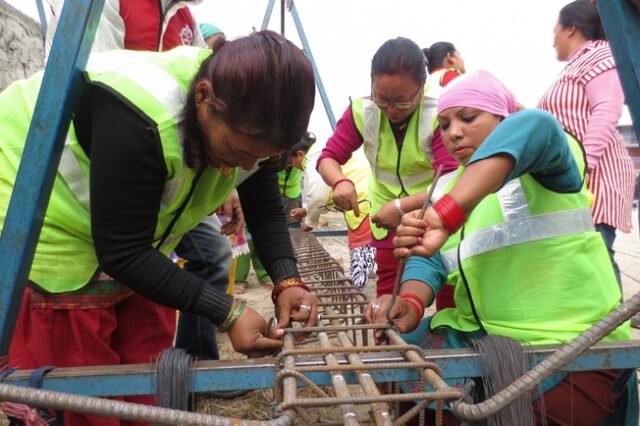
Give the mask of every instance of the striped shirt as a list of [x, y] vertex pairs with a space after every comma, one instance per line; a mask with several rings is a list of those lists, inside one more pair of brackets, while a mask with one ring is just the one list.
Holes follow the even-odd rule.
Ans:
[[[615, 70], [616, 66], [607, 41], [600, 40], [585, 43], [573, 53], [564, 69], [540, 101], [538, 107], [552, 113], [560, 122], [564, 128], [584, 144], [586, 150], [597, 144], [586, 143], [587, 140], [602, 140], [602, 153], [598, 152], [599, 160], [592, 167], [589, 186], [595, 197], [595, 202], [592, 209], [595, 224], [608, 224], [626, 233], [631, 232], [631, 218], [634, 178], [634, 169], [632, 161], [616, 128], [615, 123], [609, 126], [588, 126], [593, 110], [586, 93], [586, 85], [606, 71]], [[606, 135], [595, 135], [589, 132], [606, 130]], [[587, 152], [587, 155], [593, 157], [594, 153]]]

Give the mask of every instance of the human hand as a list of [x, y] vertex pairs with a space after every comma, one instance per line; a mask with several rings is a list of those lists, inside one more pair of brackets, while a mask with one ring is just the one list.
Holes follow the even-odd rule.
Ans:
[[282, 337], [285, 332], [281, 329], [277, 329], [273, 330], [269, 328], [267, 323], [256, 311], [246, 306], [241, 315], [233, 324], [231, 328], [228, 332], [234, 350], [250, 357], [260, 357], [269, 355], [283, 346]]
[[396, 236], [394, 239], [394, 256], [401, 258], [411, 255], [417, 255], [425, 257], [430, 257], [436, 254], [449, 237], [449, 234], [440, 218], [433, 208], [428, 208], [425, 213], [423, 220], [419, 218], [420, 211], [418, 210], [408, 213], [403, 216], [402, 223], [398, 226]]
[[300, 226], [301, 231], [305, 232], [309, 232], [313, 230], [313, 227], [310, 226], [305, 224], [306, 223], [302, 223]]
[[357, 199], [357, 195], [354, 184], [350, 180], [346, 179], [335, 185], [333, 189], [332, 198], [335, 205], [344, 211], [353, 210], [357, 218], [360, 214], [359, 205]]
[[300, 220], [306, 217], [308, 211], [304, 208], [295, 208], [291, 210], [290, 215], [291, 218], [296, 220]]
[[[317, 325], [318, 321], [318, 315], [317, 298], [313, 294], [301, 287], [289, 287], [282, 291], [278, 296], [276, 302], [279, 321], [277, 325], [280, 330], [290, 325], [290, 320], [300, 322], [304, 322], [304, 327], [313, 327]], [[296, 337], [299, 341], [304, 338], [305, 334], [297, 334]]]
[[396, 207], [393, 200], [384, 204], [382, 208], [374, 215], [371, 218], [372, 223], [373, 223], [379, 227], [389, 230], [394, 230], [401, 222], [401, 218], [397, 208]]
[[[407, 301], [397, 296], [390, 312], [390, 317], [394, 322], [395, 327], [402, 333], [413, 331], [418, 326], [420, 318], [417, 318], [416, 314]], [[364, 314], [364, 321], [370, 324], [388, 324], [388, 320], [386, 315], [386, 311], [392, 299], [392, 295], [384, 295], [377, 298], [366, 306]], [[385, 340], [385, 329], [376, 329], [374, 332], [374, 337], [376, 344]]]
[[237, 234], [242, 228], [244, 224], [244, 218], [239, 198], [236, 191], [232, 191], [226, 199], [223, 204], [216, 212], [224, 217], [224, 223], [221, 228], [221, 233], [226, 236]]

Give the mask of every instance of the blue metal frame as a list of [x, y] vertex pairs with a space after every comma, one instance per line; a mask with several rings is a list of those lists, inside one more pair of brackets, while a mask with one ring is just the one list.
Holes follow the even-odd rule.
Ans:
[[42, 36], [43, 40], [46, 40], [47, 28], [47, 21], [42, 2], [42, 0], [36, 0], [36, 4], [38, 12], [39, 17]]
[[323, 102], [326, 113], [333, 131], [335, 131], [336, 127], [336, 121], [327, 95], [318, 69], [315, 61], [298, 13], [295, 4], [293, 0], [288, 0], [288, 7], [290, 11], [303, 46], [305, 52], [311, 62], [313, 69], [319, 93]]
[[60, 159], [71, 116], [79, 97], [82, 81], [81, 72], [85, 67], [104, 0], [66, 0], [56, 33], [33, 115], [0, 241], [0, 355], [7, 354], [20, 307], [24, 288], [27, 281], [37, 242]]
[[269, 2], [267, 6], [261, 27], [261, 30], [264, 30], [268, 28], [268, 25], [271, 17], [275, 2], [275, 0], [269, 0]]
[[[94, 396], [129, 395], [140, 395], [155, 394], [155, 376], [153, 363], [137, 365], [75, 368], [61, 368], [53, 371], [45, 377], [42, 389]], [[268, 389], [273, 388], [276, 377], [275, 359], [271, 358], [237, 361], [203, 361], [196, 363], [192, 384], [192, 392]], [[564, 369], [564, 371], [575, 371], [634, 368], [640, 364], [640, 341], [629, 341], [597, 345], [580, 356]], [[438, 350], [427, 352], [426, 361], [436, 363], [440, 369], [444, 378], [476, 377], [481, 375], [477, 355], [467, 350]], [[417, 370], [387, 368], [383, 370], [369, 370], [376, 383], [414, 380], [418, 378]], [[541, 362], [560, 346], [540, 346], [527, 348], [524, 352], [531, 355], [532, 365]], [[4, 380], [8, 384], [28, 386], [30, 371], [17, 371]], [[318, 385], [332, 386], [330, 372], [311, 372], [304, 374]], [[405, 360], [401, 356], [391, 354], [384, 358], [363, 354], [361, 358], [365, 364], [376, 362], [400, 362]], [[351, 384], [358, 383], [355, 374], [351, 372], [344, 372], [345, 379]], [[304, 365], [325, 365], [321, 358], [305, 360]]]
[[615, 58], [617, 68], [625, 94], [626, 100], [638, 139], [640, 140], [640, 11], [628, 0], [608, 0], [598, 2], [597, 5], [610, 46]]
[[[315, 61], [301, 21], [293, 0], [288, 0], [287, 6], [290, 11], [303, 46], [303, 48], [312, 65], [318, 91], [320, 95], [330, 124], [333, 131], [336, 129], [336, 122], [334, 114], [318, 69]], [[267, 29], [274, 6], [276, 0], [269, 0], [261, 27], [261, 31]]]
[[347, 230], [315, 230], [311, 231], [316, 237], [345, 237], [348, 235]]

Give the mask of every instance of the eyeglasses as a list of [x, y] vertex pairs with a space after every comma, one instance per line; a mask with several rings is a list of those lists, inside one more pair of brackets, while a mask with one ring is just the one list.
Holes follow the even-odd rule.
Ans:
[[418, 101], [420, 97], [421, 92], [423, 88], [423, 84], [420, 84], [418, 89], [416, 93], [412, 96], [412, 100], [408, 101], [391, 101], [377, 97], [374, 91], [375, 89], [372, 85], [372, 90], [371, 97], [374, 102], [378, 107], [383, 108], [388, 108], [392, 103], [397, 109], [404, 110], [409, 109], [415, 106]]

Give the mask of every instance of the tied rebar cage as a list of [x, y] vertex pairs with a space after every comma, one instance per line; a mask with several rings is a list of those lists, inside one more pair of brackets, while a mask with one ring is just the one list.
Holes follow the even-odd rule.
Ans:
[[[301, 277], [318, 299], [320, 325], [312, 328], [291, 328], [286, 330], [284, 350], [277, 357], [279, 368], [274, 386], [275, 410], [274, 415], [288, 409], [293, 409], [304, 418], [309, 417], [305, 410], [315, 407], [338, 407], [342, 417], [336, 420], [335, 424], [357, 425], [363, 423], [374, 423], [378, 425], [404, 424], [423, 410], [429, 402], [436, 402], [437, 412], [436, 417], [440, 419], [444, 403], [458, 400], [464, 396], [462, 391], [448, 386], [443, 380], [435, 364], [424, 360], [424, 355], [420, 347], [405, 343], [396, 330], [390, 325], [368, 325], [363, 322], [364, 309], [368, 302], [365, 295], [353, 285], [338, 262], [328, 253], [312, 234], [292, 230], [292, 241], [297, 258]], [[382, 374], [389, 369], [408, 369], [415, 372], [414, 376], [424, 384], [430, 384], [436, 391], [405, 393], [389, 392], [387, 384], [379, 384], [375, 382], [371, 373], [375, 371]], [[324, 389], [309, 381], [304, 375], [313, 372], [327, 372], [331, 378], [332, 388]], [[384, 328], [390, 344], [378, 346], [374, 345], [372, 337], [373, 329]], [[404, 401], [421, 401], [411, 410], [397, 419], [398, 404]], [[299, 381], [311, 391], [301, 398], [298, 386]], [[303, 333], [312, 333], [302, 341], [295, 337]], [[324, 361], [318, 363], [318, 356]]]

